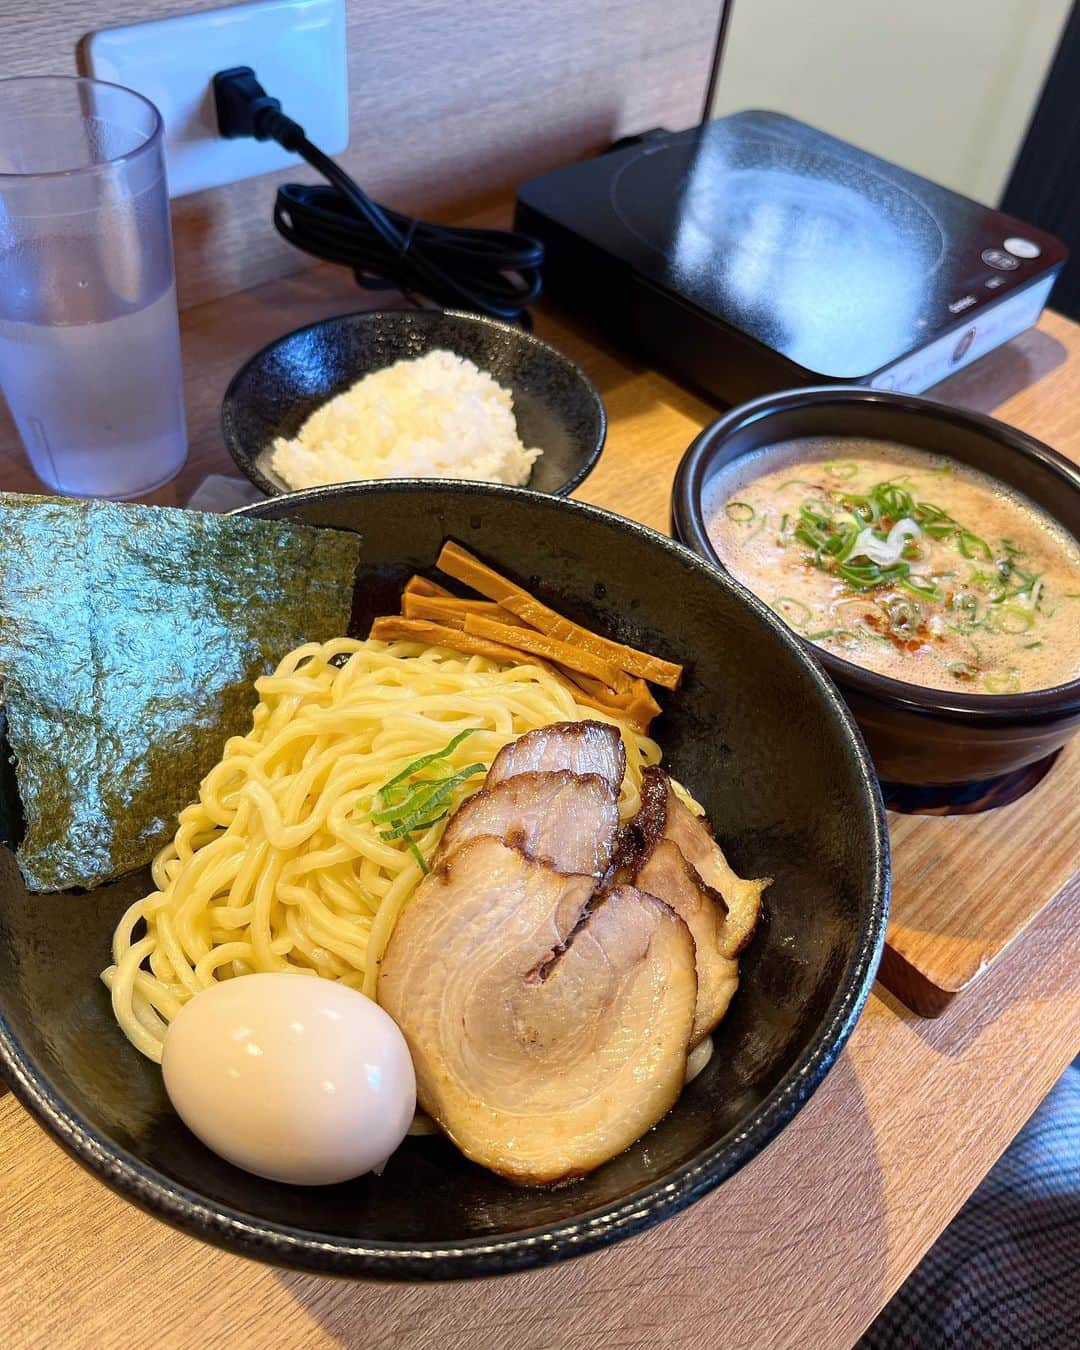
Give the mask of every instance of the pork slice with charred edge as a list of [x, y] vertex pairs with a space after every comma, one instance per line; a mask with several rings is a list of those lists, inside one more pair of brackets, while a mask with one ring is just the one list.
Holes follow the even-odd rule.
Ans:
[[668, 903], [687, 924], [694, 938], [699, 992], [691, 1044], [697, 1045], [721, 1021], [738, 986], [738, 954], [752, 936], [760, 911], [760, 897], [766, 881], [744, 881], [732, 871], [703, 818], [696, 816], [676, 795], [665, 772], [652, 766], [643, 770], [640, 811], [622, 832], [611, 876], [617, 881], [628, 882]]
[[668, 904], [630, 885], [613, 885], [599, 892], [593, 875], [567, 875], [496, 838], [477, 835], [453, 850], [423, 881], [397, 922], [382, 963], [377, 997], [404, 1033], [416, 1068], [418, 1101], [470, 1159], [519, 1184], [551, 1183], [579, 1177], [621, 1152], [664, 1116], [682, 1091], [697, 999], [694, 943], [687, 926]]
[[505, 745], [496, 756], [488, 772], [486, 786], [491, 787], [517, 774], [566, 770], [581, 776], [596, 774], [606, 778], [618, 793], [626, 770], [625, 748], [618, 727], [592, 719], [577, 722], [553, 724], [530, 731]]
[[543, 859], [565, 873], [604, 875], [611, 861], [618, 822], [618, 790], [606, 777], [595, 773], [579, 775], [564, 769], [548, 772], [523, 772], [481, 789], [457, 810], [444, 832], [436, 858], [436, 864], [472, 838], [484, 835], [500, 838], [533, 859]]

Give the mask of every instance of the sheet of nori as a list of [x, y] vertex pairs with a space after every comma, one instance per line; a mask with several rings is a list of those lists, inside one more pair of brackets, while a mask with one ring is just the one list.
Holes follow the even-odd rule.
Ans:
[[0, 663], [7, 728], [26, 825], [17, 858], [28, 888], [45, 891], [94, 886], [147, 862], [175, 828], [177, 812], [197, 795], [200, 780], [219, 759], [227, 737], [247, 730], [257, 697], [251, 683], [302, 641], [321, 641], [346, 632], [361, 540], [353, 533], [172, 509], [0, 493]]

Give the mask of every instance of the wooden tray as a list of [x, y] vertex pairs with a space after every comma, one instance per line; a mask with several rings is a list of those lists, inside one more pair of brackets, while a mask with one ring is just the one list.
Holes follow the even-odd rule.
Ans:
[[888, 813], [893, 851], [893, 892], [891, 918], [878, 979], [916, 1013], [930, 1018], [940, 1015], [956, 996], [978, 979], [1042, 910], [1067, 893], [1080, 889], [1080, 736], [1062, 752], [1043, 780], [1027, 794], [1011, 804], [978, 814], [942, 816]]

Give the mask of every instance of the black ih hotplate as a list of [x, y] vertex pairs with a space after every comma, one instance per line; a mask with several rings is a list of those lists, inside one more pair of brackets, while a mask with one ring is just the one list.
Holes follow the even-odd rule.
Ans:
[[728, 403], [795, 385], [842, 382], [919, 392], [1036, 322], [1068, 253], [1061, 242], [1041, 230], [976, 203], [784, 115], [744, 111], [680, 133], [652, 132], [633, 144], [531, 180], [518, 190], [517, 226], [546, 245], [545, 290], [555, 301], [584, 314], [610, 334]]

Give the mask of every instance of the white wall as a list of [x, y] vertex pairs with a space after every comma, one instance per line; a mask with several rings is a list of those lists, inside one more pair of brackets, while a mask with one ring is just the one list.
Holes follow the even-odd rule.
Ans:
[[713, 114], [764, 107], [787, 113], [985, 203], [997, 205], [1028, 124], [1072, 0], [734, 0]]

